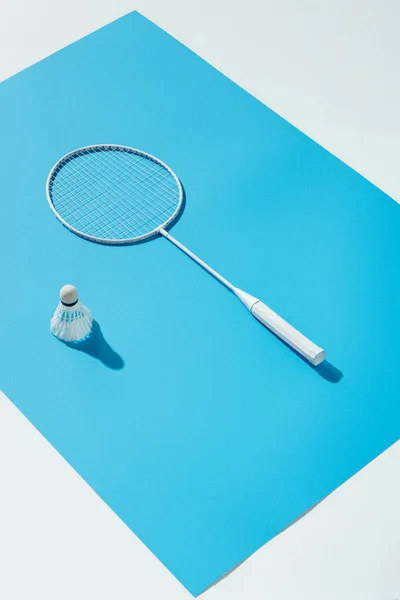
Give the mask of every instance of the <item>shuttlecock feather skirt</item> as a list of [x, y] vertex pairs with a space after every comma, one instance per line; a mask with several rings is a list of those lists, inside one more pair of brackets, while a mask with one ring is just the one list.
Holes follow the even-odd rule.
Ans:
[[74, 306], [70, 307], [65, 306], [62, 302], [59, 303], [51, 320], [50, 329], [52, 334], [61, 340], [67, 342], [78, 342], [88, 337], [92, 329], [93, 320], [90, 312], [79, 300]]

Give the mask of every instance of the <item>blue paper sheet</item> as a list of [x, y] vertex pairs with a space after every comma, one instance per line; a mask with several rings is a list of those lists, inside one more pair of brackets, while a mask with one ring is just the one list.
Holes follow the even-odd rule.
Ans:
[[[27, 417], [132, 530], [194, 595], [265, 543], [399, 438], [400, 425], [399, 360], [399, 205], [138, 13], [132, 13], [0, 84], [1, 244], [2, 264], [0, 386]], [[327, 351], [327, 363], [313, 369], [250, 316], [236, 298], [164, 239], [129, 247], [107, 247], [87, 242], [66, 231], [49, 210], [44, 192], [47, 174], [59, 157], [74, 148], [95, 143], [119, 143], [141, 148], [169, 164], [183, 181], [187, 207], [171, 233], [238, 286], [259, 297]], [[79, 351], [65, 346], [49, 334], [49, 320], [57, 303], [59, 287], [66, 283], [75, 283], [98, 323], [96, 343]]]

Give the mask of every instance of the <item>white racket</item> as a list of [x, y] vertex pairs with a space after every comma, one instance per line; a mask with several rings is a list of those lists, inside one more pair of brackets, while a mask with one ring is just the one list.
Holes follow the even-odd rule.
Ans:
[[237, 296], [251, 314], [280, 338], [314, 365], [320, 364], [325, 358], [326, 352], [307, 338], [258, 299], [236, 287], [223, 277], [167, 232], [167, 228], [176, 219], [182, 207], [183, 189], [178, 177], [166, 164], [145, 152], [125, 146], [104, 144], [84, 147], [67, 154], [56, 163], [47, 178], [46, 191], [50, 207], [58, 219], [72, 232], [86, 239], [103, 244], [131, 244], [160, 234], [174, 244]]

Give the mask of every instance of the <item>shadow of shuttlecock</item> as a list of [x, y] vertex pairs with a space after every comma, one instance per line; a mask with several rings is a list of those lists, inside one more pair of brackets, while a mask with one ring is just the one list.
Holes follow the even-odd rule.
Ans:
[[70, 348], [83, 352], [101, 361], [106, 366], [114, 370], [121, 370], [125, 365], [124, 361], [120, 355], [112, 349], [103, 336], [100, 326], [94, 319], [91, 332], [89, 336], [83, 340], [78, 342], [64, 342], [64, 344]]

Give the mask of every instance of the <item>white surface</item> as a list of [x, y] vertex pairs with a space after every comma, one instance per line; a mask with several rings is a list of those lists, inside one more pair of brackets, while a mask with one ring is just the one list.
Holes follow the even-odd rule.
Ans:
[[184, 588], [108, 507], [25, 418], [4, 395], [0, 392], [0, 598], [6, 600], [131, 600], [161, 600], [165, 598], [176, 600], [189, 600], [193, 597]]
[[70, 0], [2, 0], [0, 4], [0, 79], [7, 77], [131, 10], [139, 10], [299, 128], [365, 176], [400, 202], [400, 179], [398, 175], [398, 151], [400, 135], [400, 121], [398, 109], [400, 102], [399, 66], [400, 40], [398, 25], [400, 18], [400, 3], [395, 1], [364, 0], [201, 0]]
[[400, 442], [398, 442], [317, 506], [311, 512], [275, 538], [229, 575], [203, 595], [205, 600], [398, 600], [400, 595]]
[[[7, 600], [111, 600], [191, 600], [191, 596], [49, 444], [4, 395], [0, 393], [0, 474], [1, 482], [0, 505], [0, 598]], [[203, 600], [381, 600], [400, 599], [400, 442], [398, 442], [299, 521], [257, 552], [223, 580], [202, 595]]]
[[[201, 2], [186, 0], [51, 0], [2, 0], [0, 7], [0, 80], [7, 77], [136, 7], [253, 94], [400, 201], [400, 183], [397, 164], [398, 157], [400, 89], [398, 74], [400, 4], [373, 0], [279, 0], [205, 0]], [[0, 598], [7, 600], [89, 600], [93, 599], [184, 600], [191, 597], [28, 422], [4, 397], [0, 395]], [[274, 600], [394, 600], [400, 597], [400, 444], [396, 445], [288, 530], [269, 543], [224, 580], [203, 595], [208, 600], [256, 600], [270, 598]]]

